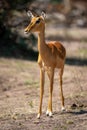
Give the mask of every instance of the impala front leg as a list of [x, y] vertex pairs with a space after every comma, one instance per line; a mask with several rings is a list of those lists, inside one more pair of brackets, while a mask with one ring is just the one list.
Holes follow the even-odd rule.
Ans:
[[45, 72], [43, 68], [40, 68], [40, 102], [39, 109], [38, 113], [37, 118], [40, 118], [42, 111], [42, 104], [44, 91], [44, 82], [45, 76]]
[[52, 117], [52, 99], [53, 87], [54, 73], [54, 69], [51, 69], [51, 70], [47, 72], [50, 82], [49, 95], [48, 106], [46, 114], [47, 115], [51, 117]]

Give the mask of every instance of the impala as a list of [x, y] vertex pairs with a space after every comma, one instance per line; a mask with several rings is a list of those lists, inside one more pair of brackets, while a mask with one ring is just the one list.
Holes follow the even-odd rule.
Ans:
[[45, 42], [45, 14], [43, 11], [40, 16], [34, 16], [31, 11], [28, 11], [28, 17], [29, 15], [31, 17], [31, 21], [27, 27], [25, 28], [24, 32], [27, 33], [37, 32], [38, 34], [38, 52], [39, 50], [38, 62], [40, 69], [40, 102], [39, 109], [38, 113], [37, 118], [40, 118], [42, 111], [42, 104], [44, 89], [45, 75], [45, 71], [46, 71], [50, 82], [49, 93], [49, 97], [47, 110], [46, 114], [51, 117], [52, 115], [52, 98], [53, 86], [54, 76], [54, 72], [55, 68], [58, 68], [60, 70], [59, 75], [60, 88], [61, 92], [60, 94], [61, 98], [62, 110], [65, 110], [64, 105], [64, 99], [62, 85], [62, 79], [64, 67], [65, 59], [66, 55], [66, 51], [63, 45], [58, 41], [52, 41], [48, 43]]

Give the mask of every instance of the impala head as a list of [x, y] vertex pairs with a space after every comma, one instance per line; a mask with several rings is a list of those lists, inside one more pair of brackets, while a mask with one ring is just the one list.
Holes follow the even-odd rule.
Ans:
[[45, 14], [43, 11], [40, 16], [34, 16], [31, 11], [29, 11], [27, 12], [28, 16], [32, 19], [31, 20], [29, 24], [25, 29], [24, 31], [25, 33], [34, 32], [41, 32], [45, 27], [45, 22], [44, 17], [45, 19]]

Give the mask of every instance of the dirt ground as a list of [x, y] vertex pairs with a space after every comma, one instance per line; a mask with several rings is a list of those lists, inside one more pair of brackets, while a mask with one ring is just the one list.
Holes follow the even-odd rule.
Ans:
[[55, 72], [54, 84], [53, 99], [53, 110], [54, 114], [52, 118], [47, 117], [45, 113], [47, 108], [48, 95], [49, 87], [49, 81], [46, 75], [45, 90], [43, 104], [43, 112], [41, 118], [39, 119], [36, 118], [38, 109], [39, 101], [39, 69], [38, 65], [35, 61], [23, 60], [19, 59], [9, 58], [0, 57], [0, 130], [48, 130], [46, 129], [53, 130], [87, 130], [87, 61], [86, 57], [87, 55], [87, 46], [86, 42], [82, 41], [81, 42], [77, 42], [73, 41], [75, 42], [70, 42], [70, 45], [68, 42], [64, 42], [64, 46], [66, 47], [67, 51], [67, 56], [64, 73], [63, 78], [63, 88], [65, 100], [65, 104], [66, 110], [65, 112], [61, 112], [61, 103], [59, 94], [60, 90], [58, 84], [58, 72], [56, 69]]

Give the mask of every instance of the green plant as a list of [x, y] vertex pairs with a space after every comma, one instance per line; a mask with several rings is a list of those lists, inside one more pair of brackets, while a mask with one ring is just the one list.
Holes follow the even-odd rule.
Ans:
[[34, 101], [30, 101], [29, 104], [29, 105], [32, 109], [34, 107], [33, 102]]

